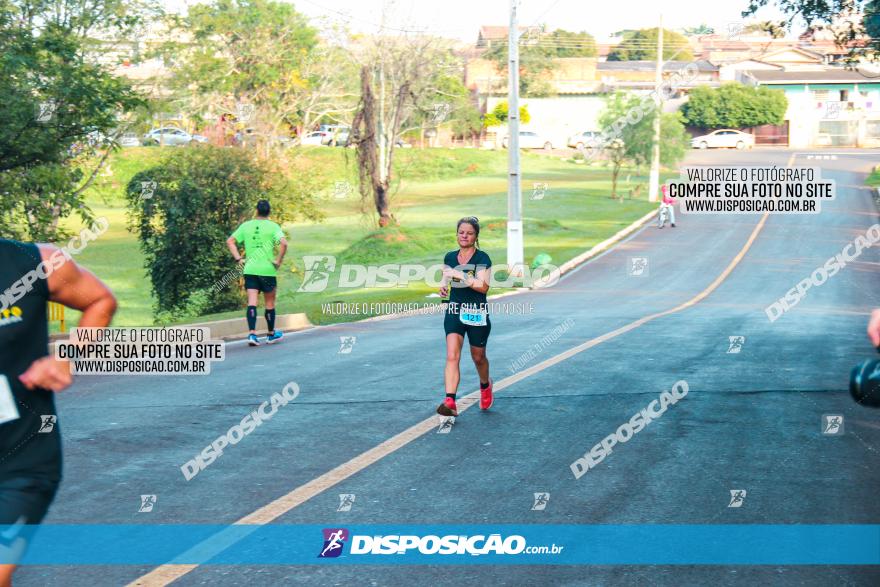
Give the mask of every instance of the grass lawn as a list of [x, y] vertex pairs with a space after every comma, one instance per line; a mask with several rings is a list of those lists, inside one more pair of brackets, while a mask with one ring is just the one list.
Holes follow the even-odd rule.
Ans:
[[[392, 208], [401, 228], [377, 233], [372, 215], [362, 213], [359, 199], [354, 193], [340, 200], [333, 195], [335, 182], [347, 181], [356, 186], [353, 153], [344, 149], [314, 148], [305, 153], [328, 189], [319, 196], [326, 218], [322, 223], [300, 222], [285, 225], [290, 247], [279, 277], [278, 313], [306, 312], [313, 324], [350, 320], [352, 316], [322, 315], [321, 304], [333, 301], [360, 302], [425, 302], [434, 289], [426, 285], [365, 290], [332, 289], [319, 293], [296, 293], [303, 276], [303, 255], [334, 255], [340, 263], [440, 263], [446, 251], [456, 249], [455, 221], [463, 216], [478, 216], [482, 226], [480, 244], [497, 265], [506, 262], [507, 153], [464, 149], [397, 150], [395, 154], [399, 181]], [[646, 177], [628, 169], [621, 173], [619, 191], [628, 195], [635, 186], [642, 184], [642, 196], [622, 201], [610, 199], [611, 173], [605, 168], [580, 164], [541, 154], [523, 153], [523, 209], [526, 263], [530, 263], [538, 253], [548, 253], [557, 266], [615, 233], [655, 207], [646, 200]], [[112, 155], [109, 167], [88, 191], [87, 201], [97, 215], [107, 217], [111, 228], [87, 247], [76, 259], [110, 285], [120, 302], [115, 326], [141, 326], [153, 324], [150, 284], [143, 267], [143, 257], [134, 234], [128, 232], [123, 198], [124, 186], [135, 173], [158, 161], [169, 148], [130, 148]], [[243, 310], [193, 318], [187, 322], [243, 316]], [[535, 182], [547, 185], [543, 198], [532, 198]], [[68, 312], [68, 323], [75, 324], [76, 312]], [[225, 247], [225, 243], [204, 243], [208, 246]]]

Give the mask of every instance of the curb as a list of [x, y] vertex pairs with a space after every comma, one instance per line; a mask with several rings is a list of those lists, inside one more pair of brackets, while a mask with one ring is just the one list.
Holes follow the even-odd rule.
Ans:
[[554, 274], [536, 282], [533, 289], [541, 289], [548, 280], [554, 276], [558, 276], [557, 279], [588, 260], [609, 248], [644, 225], [657, 215], [659, 210], [655, 209], [616, 233], [607, 239], [596, 244], [590, 249], [566, 262]]
[[[188, 327], [208, 327], [211, 331], [211, 340], [230, 340], [246, 338], [249, 332], [244, 318], [232, 318], [217, 321], [187, 324], [179, 324], [168, 326], [169, 328]], [[295, 332], [316, 327], [309, 320], [305, 313], [276, 315], [276, 328], [288, 332]], [[49, 348], [50, 356], [54, 356], [54, 343], [60, 340], [67, 340], [70, 336], [70, 332], [62, 334], [53, 334], [50, 338]], [[267, 330], [265, 317], [259, 316], [257, 320], [257, 330]], [[158, 328], [151, 326], [145, 327], [131, 327], [134, 328]]]
[[[546, 278], [537, 281], [534, 287], [530, 288], [523, 287], [513, 291], [488, 296], [487, 301], [519, 294], [536, 289], [541, 289], [548, 280], [555, 277], [557, 281], [564, 275], [590, 259], [596, 256], [639, 229], [657, 215], [658, 211], [656, 208], [605, 240], [598, 243], [588, 250], [563, 264], [559, 269]], [[388, 320], [432, 313], [415, 311], [383, 315], [353, 321], [348, 323], [356, 323]], [[346, 323], [342, 322], [326, 326], [335, 326]], [[433, 313], [442, 314], [439, 310]]]
[[[554, 277], [558, 280], [561, 276], [569, 272], [593, 257], [595, 257], [643, 226], [657, 214], [656, 208], [603, 241], [563, 264], [558, 271], [538, 281], [533, 288], [521, 287], [516, 290], [488, 296], [487, 301], [507, 297], [542, 288], [544, 283]], [[382, 321], [433, 313], [441, 314], [440, 309], [435, 312], [411, 311], [370, 317], [359, 320], [322, 325], [312, 324], [305, 313], [284, 314], [276, 317], [276, 327], [287, 332], [293, 332], [356, 323]], [[246, 338], [249, 331], [242, 328], [243, 318], [233, 318], [218, 321], [177, 325], [173, 327], [211, 327], [211, 339], [216, 340], [233, 340]], [[70, 337], [69, 332], [64, 334], [54, 334], [50, 336], [49, 349], [50, 356], [54, 356], [54, 343], [59, 340], [65, 340]], [[265, 317], [259, 316], [256, 330], [266, 329]]]

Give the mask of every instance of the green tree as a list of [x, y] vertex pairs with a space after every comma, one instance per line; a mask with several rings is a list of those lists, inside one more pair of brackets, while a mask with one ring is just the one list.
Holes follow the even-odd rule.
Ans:
[[465, 138], [469, 138], [475, 140], [480, 137], [483, 127], [483, 118], [479, 109], [474, 104], [469, 104], [458, 111], [453, 121], [452, 128], [455, 135]]
[[[217, 287], [225, 275], [233, 275], [238, 269], [223, 243], [239, 224], [252, 216], [255, 204], [259, 199], [268, 198], [272, 205], [272, 219], [281, 224], [300, 216], [312, 219], [321, 219], [311, 195], [314, 190], [307, 177], [297, 176], [297, 182], [289, 181], [283, 172], [266, 160], [255, 159], [251, 151], [204, 146], [196, 149], [178, 149], [158, 166], [136, 173], [126, 189], [130, 229], [138, 235], [155, 301], [155, 315], [161, 319], [221, 311], [240, 307], [241, 292], [236, 287]], [[151, 198], [142, 197], [144, 182], [155, 182]]]
[[[507, 123], [509, 108], [508, 101], [501, 101], [494, 107], [492, 111], [483, 116], [483, 126], [487, 128], [502, 125]], [[519, 106], [520, 120], [521, 124], [528, 124], [530, 121], [530, 115], [526, 104]]]
[[595, 57], [598, 53], [596, 42], [594, 37], [585, 31], [577, 32], [573, 32], [560, 29], [557, 29], [542, 38], [540, 42], [547, 43], [555, 48], [555, 53], [556, 57]]
[[[519, 49], [519, 70], [520, 92], [522, 96], [532, 97], [549, 96], [553, 90], [547, 79], [557, 67], [553, 59], [558, 56], [556, 48], [548, 44], [537, 41], [533, 43], [524, 42], [521, 37]], [[507, 83], [508, 55], [508, 45], [505, 41], [493, 45], [483, 56], [487, 59], [494, 62], [496, 68], [501, 74], [501, 82], [505, 87]]]
[[[599, 126], [605, 139], [604, 149], [612, 165], [612, 198], [617, 197], [617, 183], [620, 170], [627, 162], [636, 166], [644, 166], [651, 162], [653, 147], [653, 123], [658, 111], [653, 101], [643, 96], [618, 92], [609, 96], [598, 120]], [[663, 113], [661, 119], [660, 164], [666, 166], [676, 166], [684, 157], [690, 141], [678, 113]]]
[[688, 27], [683, 29], [682, 32], [685, 36], [695, 36], [710, 35], [715, 33], [714, 28], [705, 23], [701, 23], [701, 24], [694, 27]]
[[782, 124], [787, 107], [787, 100], [783, 91], [762, 87], [753, 87], [734, 82], [725, 84], [718, 88], [711, 88], [704, 86], [697, 87], [690, 93], [688, 102], [681, 108], [686, 125], [703, 129], [720, 128], [743, 128], [769, 124], [774, 125]]
[[75, 213], [86, 223], [94, 219], [81, 194], [100, 168], [96, 164], [91, 170], [84, 162], [122, 123], [122, 115], [140, 106], [141, 100], [125, 81], [115, 77], [85, 59], [84, 40], [102, 14], [104, 31], [130, 25], [129, 18], [118, 14], [126, 4], [112, 0], [93, 6], [50, 1], [0, 0], [0, 91], [4, 104], [0, 111], [0, 233], [18, 239], [57, 241], [67, 234], [59, 221]]
[[403, 131], [419, 128], [425, 121], [424, 113], [435, 112], [437, 107], [462, 99], [463, 84], [452, 83], [451, 78], [460, 68], [460, 60], [456, 58], [449, 41], [429, 36], [381, 36], [365, 39], [353, 56], [360, 64], [360, 100], [352, 120], [351, 142], [356, 146], [359, 189], [363, 203], [370, 205], [377, 213], [379, 228], [397, 222], [391, 210], [392, 186], [396, 141]]
[[194, 5], [186, 17], [177, 22], [177, 29], [186, 40], [169, 43], [161, 50], [174, 61], [172, 85], [179, 103], [192, 113], [232, 114], [244, 127], [253, 128], [266, 153], [277, 144], [276, 138], [290, 136], [293, 129], [310, 130], [321, 120], [349, 118], [356, 102], [356, 66], [343, 48], [319, 43], [318, 32], [292, 4], [270, 0], [213, 0], [207, 3]]
[[[775, 5], [778, 11], [786, 17], [782, 24], [790, 30], [792, 23], [804, 21], [808, 24], [808, 31], [818, 28], [825, 28], [834, 34], [838, 46], [849, 46], [849, 53], [846, 60], [850, 65], [855, 67], [862, 61], [876, 61], [880, 55], [880, 36], [877, 28], [870, 23], [871, 17], [879, 12], [876, 0], [782, 0], [743, 0], [747, 7], [742, 13], [743, 17], [753, 16], [764, 6]], [[858, 12], [864, 6], [865, 21], [859, 18]], [[866, 77], [876, 77], [875, 73]]]
[[[608, 61], [624, 61], [657, 60], [658, 28], [649, 28], [627, 33], [622, 42], [611, 51], [607, 57]], [[669, 60], [690, 61], [694, 58], [687, 38], [680, 34], [664, 28], [663, 60]]]
[[880, 1], [876, 0], [872, 0], [866, 4], [864, 14], [863, 24], [865, 28], [865, 32], [875, 41], [880, 40]]
[[744, 32], [764, 32], [769, 34], [774, 39], [779, 39], [784, 38], [786, 33], [784, 21], [780, 22], [767, 20], [751, 24], [743, 28]]
[[451, 128], [456, 136], [471, 138], [479, 135], [482, 129], [481, 115], [469, 91], [465, 85], [460, 71], [458, 59], [452, 54], [442, 55], [442, 62], [436, 69], [432, 90], [433, 94], [420, 95], [416, 103], [416, 109], [409, 118], [408, 126], [401, 128], [401, 134], [417, 130], [421, 133], [427, 129], [436, 129], [444, 126]]

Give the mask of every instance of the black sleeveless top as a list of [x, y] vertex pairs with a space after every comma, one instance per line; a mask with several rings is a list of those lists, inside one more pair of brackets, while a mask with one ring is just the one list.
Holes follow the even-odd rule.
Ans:
[[47, 281], [38, 277], [33, 281], [21, 279], [43, 262], [37, 245], [0, 239], [0, 374], [6, 378], [15, 400], [20, 418], [0, 425], [0, 481], [21, 477], [35, 477], [58, 481], [61, 476], [61, 447], [53, 392], [41, 389], [29, 390], [17, 379], [35, 360], [48, 355], [47, 305], [49, 294]]
[[[446, 313], [458, 313], [462, 306], [480, 309], [486, 309], [487, 303], [487, 294], [478, 292], [470, 287], [456, 287], [450, 284], [449, 306]], [[467, 264], [461, 265], [458, 261], [458, 255], [460, 248], [447, 253], [444, 258], [444, 264], [454, 269], [458, 269], [472, 277], [477, 273], [492, 266], [491, 259], [485, 251], [477, 249]], [[461, 286], [460, 282], [455, 284]]]

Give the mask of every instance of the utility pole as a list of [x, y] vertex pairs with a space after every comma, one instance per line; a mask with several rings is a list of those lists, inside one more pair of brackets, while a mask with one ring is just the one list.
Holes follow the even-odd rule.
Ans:
[[509, 155], [508, 188], [507, 256], [508, 269], [511, 275], [521, 275], [521, 268], [524, 258], [524, 249], [519, 141], [519, 63], [517, 13], [518, 0], [511, 0], [511, 10], [508, 43], [509, 58], [508, 71], [509, 84], [508, 93], [508, 149]]
[[659, 183], [660, 153], [661, 127], [660, 120], [662, 112], [662, 101], [661, 94], [663, 59], [663, 18], [661, 13], [659, 21], [657, 53], [655, 76], [655, 102], [656, 114], [653, 123], [653, 141], [652, 156], [649, 180], [649, 202], [654, 202], [658, 201]]

